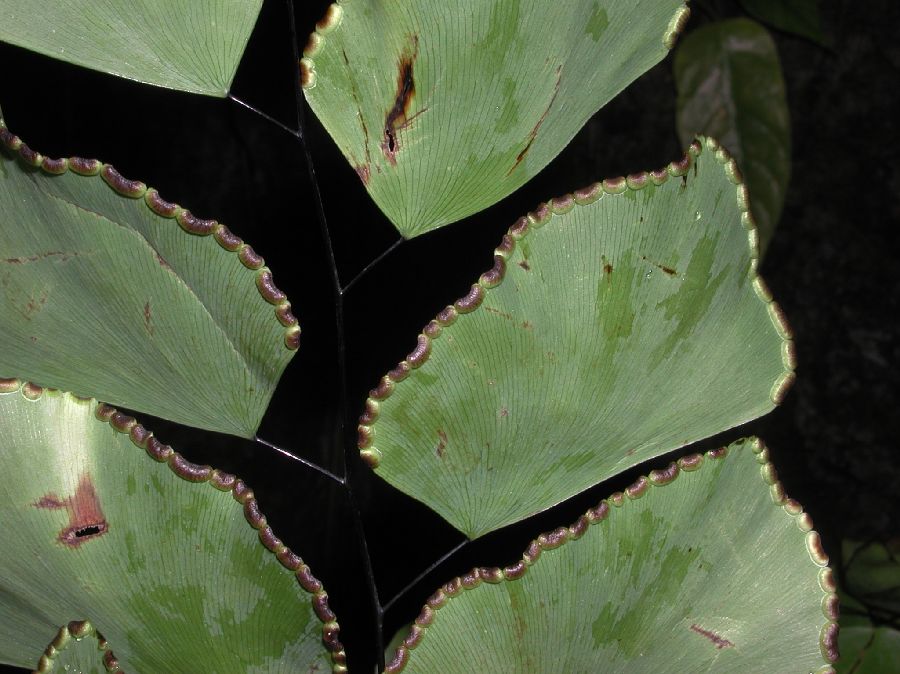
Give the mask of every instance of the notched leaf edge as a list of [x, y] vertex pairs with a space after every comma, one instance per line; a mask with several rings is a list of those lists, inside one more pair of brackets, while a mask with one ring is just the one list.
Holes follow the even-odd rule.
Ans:
[[[95, 412], [96, 420], [107, 423], [117, 432], [128, 435], [134, 445], [143, 450], [155, 461], [166, 464], [181, 479], [194, 483], [207, 483], [221, 492], [230, 492], [235, 501], [242, 506], [244, 517], [257, 533], [261, 544], [274, 555], [280, 564], [294, 575], [301, 588], [310, 595], [314, 613], [323, 624], [322, 641], [331, 656], [333, 674], [343, 674], [347, 671], [345, 650], [339, 639], [340, 628], [335, 615], [329, 606], [327, 592], [308, 566], [276, 536], [259, 507], [253, 491], [238, 476], [204, 465], [198, 465], [188, 461], [168, 445], [164, 444], [135, 419], [104, 403], [98, 403]], [[44, 395], [65, 395], [76, 401], [89, 404], [93, 400], [15, 379], [0, 379], [0, 395], [18, 392], [29, 401], [37, 401]]]
[[101, 654], [101, 661], [106, 671], [115, 674], [124, 674], [124, 670], [120, 666], [118, 661], [104, 637], [97, 631], [89, 621], [85, 620], [71, 621], [66, 625], [62, 626], [39, 659], [37, 667], [33, 674], [46, 674], [54, 669], [56, 660], [62, 651], [85, 638], [96, 638], [98, 650]]
[[389, 371], [369, 393], [359, 420], [357, 444], [362, 460], [373, 469], [378, 469], [384, 453], [376, 446], [376, 423], [380, 415], [382, 403], [390, 397], [397, 385], [408, 377], [411, 371], [422, 366], [430, 356], [434, 341], [463, 314], [477, 310], [489, 292], [503, 282], [508, 261], [517, 243], [526, 237], [530, 231], [544, 226], [555, 216], [566, 214], [578, 206], [592, 204], [605, 194], [616, 195], [629, 191], [638, 191], [650, 184], [660, 186], [673, 177], [685, 181], [705, 147], [722, 167], [728, 180], [734, 185], [742, 225], [747, 232], [750, 261], [748, 273], [755, 293], [767, 306], [770, 318], [782, 342], [782, 361], [784, 370], [774, 381], [769, 395], [774, 405], [781, 404], [795, 379], [796, 355], [792, 331], [780, 307], [774, 300], [766, 284], [758, 274], [759, 254], [759, 236], [750, 208], [750, 198], [736, 162], [717, 140], [702, 137], [695, 140], [681, 158], [660, 169], [640, 172], [604, 180], [541, 204], [526, 216], [519, 218], [508, 230], [494, 251], [494, 266], [482, 274], [466, 295], [444, 309], [426, 325], [417, 337], [416, 346], [396, 367]]
[[[224, 251], [237, 254], [244, 267], [255, 272], [255, 283], [260, 295], [268, 304], [273, 305], [276, 318], [284, 328], [284, 344], [291, 352], [299, 348], [301, 330], [285, 294], [275, 286], [271, 270], [266, 266], [263, 258], [224, 225], [214, 220], [207, 220], [198, 218], [177, 204], [164, 200], [154, 188], [148, 188], [143, 182], [124, 178], [112, 165], [103, 163], [95, 159], [76, 157], [53, 159], [33, 150], [17, 136], [9, 131], [4, 120], [0, 117], [0, 146], [5, 148], [28, 168], [41, 170], [50, 175], [59, 175], [70, 171], [84, 177], [99, 177], [117, 194], [132, 199], [142, 199], [147, 207], [161, 218], [174, 219], [184, 232], [198, 236], [211, 236]], [[159, 265], [168, 268], [168, 263], [159, 257]]]
[[[503, 568], [479, 567], [442, 585], [426, 602], [385, 670], [385, 674], [396, 674], [404, 670], [413, 652], [422, 642], [441, 608], [464, 591], [473, 590], [483, 583], [493, 584], [521, 579], [545, 551], [553, 550], [581, 538], [590, 526], [606, 519], [616, 510], [645, 495], [649, 489], [666, 486], [676, 480], [681, 471], [690, 472], [700, 469], [705, 462], [725, 459], [730, 451], [748, 443], [760, 466], [761, 477], [768, 485], [773, 504], [783, 509], [806, 536], [807, 550], [813, 563], [819, 568], [818, 581], [823, 594], [821, 606], [825, 621], [820, 631], [819, 644], [822, 657], [826, 663], [832, 663], [838, 659], [838, 622], [839, 613], [836, 581], [811, 518], [794, 499], [788, 498], [769, 459], [769, 451], [761, 440], [755, 437], [738, 441], [731, 446], [708, 451], [705, 455], [691, 454], [672, 462], [664, 469], [651, 471], [623, 491], [614, 493], [594, 508], [590, 509], [571, 525], [541, 534], [528, 545], [519, 561]], [[717, 649], [727, 648], [734, 645], [698, 625], [691, 625], [692, 631], [712, 640]], [[817, 670], [816, 674], [835, 674], [835, 668], [827, 664]]]

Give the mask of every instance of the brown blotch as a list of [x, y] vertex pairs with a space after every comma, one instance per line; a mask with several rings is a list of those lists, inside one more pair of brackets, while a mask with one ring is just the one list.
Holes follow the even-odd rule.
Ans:
[[606, 519], [609, 513], [609, 505], [605, 502], [601, 502], [598, 506], [588, 511], [586, 515], [591, 523], [595, 523]]
[[485, 311], [502, 317], [508, 320], [513, 320], [513, 316], [506, 312], [504, 312], [494, 307], [486, 306]]
[[525, 146], [517, 156], [512, 166], [505, 175], [509, 176], [521, 163], [529, 151], [536, 137], [538, 132], [548, 115], [559, 93], [561, 80], [561, 76], [562, 64], [556, 68], [556, 80], [553, 93], [547, 106], [539, 119], [527, 137]]
[[108, 525], [102, 510], [97, 493], [89, 473], [85, 473], [80, 479], [74, 495], [62, 500], [55, 493], [49, 493], [42, 497], [33, 505], [38, 508], [45, 509], [65, 509], [68, 516], [68, 526], [60, 531], [57, 540], [69, 547], [76, 548], [88, 541], [105, 534], [108, 530]]
[[448, 441], [448, 437], [444, 431], [439, 428], [437, 432], [439, 438], [439, 442], [435, 450], [435, 452], [438, 458], [443, 458]]
[[5, 127], [0, 127], [0, 139], [7, 148], [11, 150], [16, 150], [22, 143], [20, 139]]
[[377, 402], [371, 398], [366, 400], [364, 410], [359, 419], [359, 424], [368, 426], [374, 423], [377, 419], [379, 415], [379, 410]]
[[734, 647], [734, 644], [729, 640], [701, 627], [696, 624], [692, 624], [690, 627], [691, 630], [703, 636], [712, 641], [716, 648], [719, 649]]
[[461, 580], [458, 576], [443, 585], [442, 589], [445, 594], [451, 597], [458, 595], [463, 589]]
[[162, 199], [159, 194], [155, 189], [150, 189], [144, 194], [145, 201], [151, 210], [162, 217], [170, 218], [174, 218], [177, 214], [180, 207], [176, 204]]
[[116, 410], [110, 417], [109, 420], [110, 425], [116, 430], [121, 433], [130, 433], [131, 430], [137, 423], [136, 419]]
[[1, 261], [10, 264], [22, 264], [41, 261], [49, 259], [57, 259], [63, 263], [74, 257], [78, 257], [81, 253], [75, 251], [71, 252], [57, 251], [51, 251], [26, 257], [23, 256], [10, 258], [5, 258]]
[[530, 271], [531, 269], [530, 265], [528, 264], [527, 260], [523, 260], [518, 263], [520, 267], [526, 271]]
[[507, 256], [513, 252], [515, 248], [515, 241], [509, 233], [503, 235], [501, 242], [495, 249], [495, 254]]
[[354, 168], [358, 176], [364, 185], [366, 186], [369, 184], [370, 176], [370, 170], [368, 165], [356, 165]]
[[25, 398], [33, 401], [39, 399], [43, 394], [44, 388], [31, 382], [27, 382], [23, 385], [22, 394]]
[[541, 546], [537, 540], [533, 540], [526, 549], [522, 556], [526, 564], [532, 564], [538, 559], [541, 553]]
[[702, 454], [694, 453], [678, 459], [678, 465], [681, 470], [690, 471], [695, 470], [701, 466], [703, 459]]
[[590, 525], [590, 521], [587, 515], [582, 515], [574, 524], [569, 527], [569, 535], [573, 540], [579, 538], [584, 535]]
[[144, 306], [143, 312], [144, 322], [144, 326], [148, 334], [152, 336], [154, 333], [154, 328], [152, 324], [152, 311], [151, 306], [149, 301], [147, 301]]
[[238, 250], [238, 256], [243, 265], [248, 268], [256, 270], [260, 268], [264, 265], [264, 259], [255, 252], [251, 246], [245, 244]]
[[7, 393], [15, 391], [19, 389], [20, 383], [18, 379], [14, 378], [0, 378], [0, 393]]
[[433, 339], [439, 336], [442, 330], [441, 326], [437, 320], [432, 320], [427, 324], [423, 330], [423, 333], [428, 337]]
[[649, 260], [646, 256], [642, 256], [642, 260], [651, 264], [670, 276], [674, 276], [678, 273], [674, 268]]
[[720, 459], [726, 456], [728, 451], [726, 447], [719, 447], [721, 448], [711, 450], [707, 452], [708, 456], [714, 459]]
[[298, 327], [297, 329], [290, 330], [285, 333], [284, 342], [286, 347], [290, 350], [297, 350], [300, 345], [300, 338], [301, 332]]
[[411, 106], [416, 93], [414, 77], [414, 65], [418, 56], [419, 42], [417, 35], [411, 35], [409, 44], [401, 55], [398, 64], [397, 89], [393, 106], [387, 113], [385, 118], [384, 135], [381, 145], [381, 149], [391, 165], [396, 165], [396, 154], [399, 149], [399, 142], [397, 136], [397, 132], [408, 126], [425, 108], [410, 116]]

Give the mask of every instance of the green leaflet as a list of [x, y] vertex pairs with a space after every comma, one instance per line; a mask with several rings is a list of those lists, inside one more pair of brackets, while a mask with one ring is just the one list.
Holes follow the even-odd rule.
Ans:
[[[253, 492], [232, 475], [189, 463], [128, 417], [96, 402], [5, 380], [0, 395], [0, 475], [4, 475], [0, 513], [4, 542], [0, 550], [0, 662], [34, 668], [42, 654], [65, 646], [66, 634], [92, 631], [69, 622], [87, 620], [104, 638], [122, 669], [129, 672], [298, 672], [314, 667], [345, 672], [337, 625], [321, 586], [304, 563], [277, 539], [258, 509]], [[84, 647], [75, 656], [83, 663]]]
[[735, 19], [706, 25], [687, 35], [675, 52], [673, 67], [678, 91], [677, 110], [677, 125], [680, 138], [686, 145], [697, 133], [716, 137], [732, 154], [744, 175], [751, 196], [753, 211], [760, 233], [760, 244], [763, 254], [781, 214], [790, 177], [791, 159], [790, 115], [777, 50], [768, 31], [748, 19]]
[[900, 631], [890, 627], [875, 627], [869, 622], [868, 624], [855, 624], [849, 627], [842, 625], [839, 642], [841, 658], [836, 667], [837, 674], [883, 674], [900, 671]]
[[417, 348], [371, 392], [360, 426], [360, 454], [387, 482], [428, 505], [471, 539], [545, 509], [633, 465], [762, 415], [780, 401], [793, 377], [793, 346], [777, 307], [756, 272], [756, 234], [746, 207], [746, 189], [737, 181], [735, 163], [709, 139], [705, 155], [697, 142], [683, 159], [662, 170], [607, 181], [544, 205], [512, 226], [495, 254], [495, 264], [464, 297], [440, 313], [419, 335]]
[[833, 575], [811, 520], [794, 500], [787, 499], [761, 443], [741, 441], [724, 450], [686, 457], [602, 502], [572, 525], [541, 535], [529, 546], [520, 562], [503, 569], [477, 569], [444, 585], [429, 600], [387, 671], [445, 674], [473, 672], [715, 672], [834, 672], [828, 663], [836, 659], [837, 605]]
[[770, 25], [779, 30], [806, 38], [822, 46], [827, 46], [829, 42], [822, 30], [821, 16], [819, 11], [818, 0], [739, 0], [741, 5], [751, 16]]
[[162, 87], [221, 97], [226, 96], [262, 4], [262, 0], [73, 0], [52, 3], [45, 0], [0, 0], [0, 39], [55, 58], [103, 72]]
[[124, 179], [108, 164], [76, 158], [53, 160], [33, 151], [7, 130], [0, 119], [0, 324], [0, 376], [21, 378], [198, 427], [248, 437], [254, 435], [281, 374], [299, 344], [299, 328], [284, 294], [273, 285], [272, 274], [253, 250], [216, 221], [199, 220], [175, 204], [169, 204], [142, 183]]
[[414, 237], [486, 208], [524, 184], [560, 152], [591, 115], [666, 54], [688, 16], [683, 0], [645, 0], [626, 2], [607, 0], [574, 0], [561, 7], [543, 0], [470, 0], [448, 3], [438, 0], [365, 0], [332, 4], [309, 41], [302, 62], [306, 99], [382, 210], [406, 238]]

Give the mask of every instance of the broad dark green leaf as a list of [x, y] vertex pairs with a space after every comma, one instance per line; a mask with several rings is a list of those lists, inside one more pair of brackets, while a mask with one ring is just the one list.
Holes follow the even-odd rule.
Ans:
[[841, 657], [836, 666], [837, 674], [886, 674], [900, 671], [900, 631], [889, 627], [874, 627], [871, 623], [858, 625], [844, 626], [842, 621], [839, 643]]
[[818, 0], [740, 0], [741, 6], [752, 16], [761, 21], [766, 23], [779, 30], [803, 37], [823, 46], [828, 46], [828, 41], [823, 33]]
[[760, 246], [763, 253], [771, 238], [781, 213], [791, 173], [790, 117], [778, 54], [770, 35], [763, 27], [748, 19], [735, 19], [706, 25], [687, 35], [675, 52], [674, 71], [678, 93], [677, 108], [677, 128], [683, 142], [687, 144], [697, 133], [717, 137], [735, 158], [745, 178], [751, 196], [753, 211], [760, 233]]
[[[96, 402], [7, 380], [0, 383], [0, 434], [2, 438], [0, 500], [0, 662], [38, 669], [40, 657], [65, 648], [66, 653], [48, 659], [66, 664], [83, 663], [90, 649], [79, 647], [70, 654], [72, 636], [96, 641], [95, 630], [101, 634], [113, 656], [126, 672], [256, 672], [345, 671], [337, 624], [327, 604], [327, 595], [304, 562], [279, 541], [259, 511], [253, 492], [233, 475], [189, 463], [128, 417]], [[94, 648], [96, 659], [105, 656]]]
[[668, 53], [688, 15], [684, 0], [567, 0], [564, 6], [544, 0], [466, 0], [450, 3], [440, 0], [373, 0], [332, 4], [308, 42], [302, 62], [305, 97], [378, 205], [407, 239], [481, 211], [523, 185], [561, 151], [592, 114]]
[[61, 60], [141, 82], [168, 88], [221, 97], [226, 96], [262, 4], [262, 0], [66, 0], [59, 2], [48, 0], [0, 0], [0, 40], [14, 44]]
[[298, 346], [300, 329], [285, 296], [273, 285], [271, 273], [251, 248], [217, 222], [201, 220], [175, 204], [169, 204], [142, 183], [124, 179], [109, 165], [77, 158], [54, 160], [34, 152], [7, 130], [0, 119], [0, 339], [0, 377], [18, 377], [190, 425], [247, 437], [254, 435], [281, 374]]
[[684, 158], [662, 170], [611, 180], [547, 203], [512, 226], [495, 253], [495, 267], [480, 278], [468, 295], [440, 313], [419, 335], [417, 348], [371, 392], [359, 427], [361, 456], [390, 484], [425, 503], [471, 539], [532, 515], [638, 463], [762, 415], [780, 401], [793, 377], [793, 343], [777, 307], [756, 272], [756, 233], [746, 206], [746, 188], [738, 182], [735, 163], [711, 140], [704, 152], [698, 142]]
[[521, 561], [503, 569], [479, 568], [444, 585], [429, 599], [387, 672], [446, 674], [526, 672], [670, 672], [674, 673], [835, 672], [829, 663], [836, 659], [837, 601], [832, 573], [812, 522], [795, 501], [786, 498], [765, 450], [758, 442], [739, 442], [722, 451], [685, 457], [605, 500], [573, 524], [539, 536], [526, 550]]

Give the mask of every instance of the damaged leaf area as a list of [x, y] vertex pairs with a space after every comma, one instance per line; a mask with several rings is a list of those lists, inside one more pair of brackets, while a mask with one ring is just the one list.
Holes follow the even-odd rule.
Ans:
[[0, 345], [0, 376], [21, 378], [91, 396], [191, 426], [249, 437], [254, 434], [284, 368], [299, 345], [300, 328], [285, 294], [275, 286], [272, 273], [254, 250], [220, 223], [197, 217], [140, 182], [122, 177], [111, 165], [77, 157], [54, 159], [38, 154], [7, 129], [0, 118]]
[[789, 327], [757, 273], [757, 238], [744, 187], [734, 161], [712, 140], [695, 142], [684, 157], [659, 170], [608, 180], [548, 202], [513, 224], [494, 253], [494, 264], [472, 287], [469, 293], [444, 309], [422, 331], [413, 350], [371, 390], [358, 430], [361, 457], [392, 485], [428, 505], [471, 539], [528, 517], [634, 465], [763, 415], [781, 401], [794, 377], [794, 349]]
[[683, 0], [642, 0], [626, 3], [609, 0], [574, 0], [561, 12], [552, 4], [524, 0], [468, 1], [459, 6], [431, 0], [372, 0], [364, 3], [339, 1], [331, 5], [308, 40], [301, 63], [303, 88], [309, 103], [377, 203], [404, 237], [411, 238], [486, 208], [524, 184], [560, 152], [592, 114], [663, 57], [672, 46], [689, 13]]
[[837, 601], [834, 577], [808, 514], [786, 495], [768, 459], [768, 451], [755, 439], [700, 455], [689, 455], [640, 479], [623, 492], [613, 494], [572, 524], [541, 535], [529, 545], [520, 561], [504, 568], [478, 568], [441, 586], [429, 599], [387, 668], [388, 672], [455, 673], [648, 671], [659, 672], [800, 672], [835, 673], [831, 663], [837, 659]]
[[167, 672], [346, 672], [345, 659], [336, 619], [323, 588], [303, 560], [281, 542], [263, 517], [252, 490], [234, 475], [190, 463], [131, 418], [106, 405], [14, 380], [0, 380], [0, 472], [4, 497], [0, 510], [5, 545], [0, 546], [0, 662], [44, 672], [79, 666], [90, 671]]

